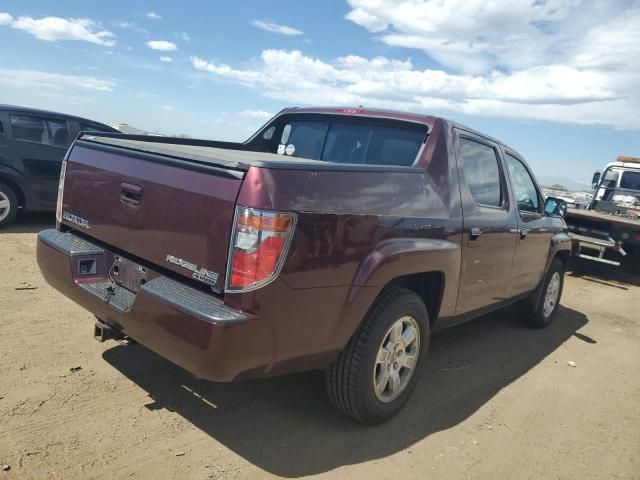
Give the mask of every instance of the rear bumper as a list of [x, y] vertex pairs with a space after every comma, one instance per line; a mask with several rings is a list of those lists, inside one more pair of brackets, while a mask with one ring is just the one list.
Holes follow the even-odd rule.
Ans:
[[[37, 246], [37, 260], [44, 277], [49, 284], [114, 328], [189, 371], [205, 379], [216, 381], [230, 381], [243, 376], [262, 376], [273, 358], [273, 346], [265, 329], [267, 325], [259, 318], [229, 307], [219, 298], [147, 269], [147, 281], [135, 292], [113, 284], [107, 277], [116, 254], [70, 233], [63, 233], [53, 229], [39, 232]], [[81, 274], [80, 265], [84, 261], [93, 266]], [[255, 337], [265, 340], [259, 345], [246, 339]], [[249, 351], [244, 346], [251, 343]]]

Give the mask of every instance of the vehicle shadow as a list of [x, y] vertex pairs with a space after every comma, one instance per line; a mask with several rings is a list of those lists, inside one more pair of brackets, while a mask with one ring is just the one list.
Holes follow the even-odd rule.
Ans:
[[640, 286], [640, 275], [636, 275], [625, 271], [618, 267], [605, 265], [590, 261], [576, 258], [571, 260], [570, 270], [567, 274], [572, 277], [578, 277], [590, 282], [597, 283], [616, 288], [627, 290], [629, 285]]
[[51, 212], [31, 212], [29, 213], [22, 213], [18, 215], [14, 222], [5, 227], [0, 230], [0, 236], [4, 233], [36, 233], [47, 228], [55, 228], [55, 213]]
[[332, 408], [325, 395], [322, 374], [317, 372], [229, 384], [217, 384], [194, 378], [188, 373], [140, 345], [120, 345], [104, 352], [104, 359], [147, 392], [153, 401], [146, 407], [152, 409], [166, 408], [179, 414], [198, 428], [256, 466], [271, 473], [290, 478], [326, 472], [341, 466], [382, 458], [397, 452], [436, 432], [455, 426], [473, 414], [502, 389], [534, 367], [588, 322], [586, 315], [562, 306], [553, 324], [545, 330], [530, 330], [521, 325], [516, 311], [512, 309], [489, 315], [433, 335], [428, 361], [413, 396], [403, 411], [387, 423], [373, 427], [362, 426], [341, 415]]

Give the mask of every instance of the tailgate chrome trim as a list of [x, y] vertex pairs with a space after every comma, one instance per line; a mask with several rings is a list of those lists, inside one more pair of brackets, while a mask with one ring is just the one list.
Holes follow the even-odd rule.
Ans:
[[166, 277], [157, 277], [141, 286], [140, 291], [145, 293], [169, 304], [178, 310], [214, 324], [233, 325], [239, 324], [249, 320], [250, 316], [226, 306], [223, 301]]

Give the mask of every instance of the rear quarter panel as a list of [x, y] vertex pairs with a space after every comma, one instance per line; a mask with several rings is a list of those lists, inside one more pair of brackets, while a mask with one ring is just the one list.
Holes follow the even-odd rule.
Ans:
[[298, 213], [298, 221], [292, 245], [278, 280], [268, 287], [244, 294], [226, 293], [225, 302], [237, 307], [250, 310], [260, 309], [268, 317], [274, 317], [275, 336], [280, 340], [278, 356], [286, 358], [305, 352], [318, 353], [331, 348], [338, 350], [344, 346], [383, 287], [395, 277], [420, 272], [441, 271], [445, 277], [444, 297], [439, 315], [448, 316], [454, 313], [460, 269], [460, 249], [462, 218], [455, 165], [448, 162], [448, 136], [440, 124], [436, 122], [418, 163], [425, 171], [419, 173], [403, 172], [329, 171], [270, 169], [252, 167], [247, 174], [238, 198], [238, 204], [251, 207]]

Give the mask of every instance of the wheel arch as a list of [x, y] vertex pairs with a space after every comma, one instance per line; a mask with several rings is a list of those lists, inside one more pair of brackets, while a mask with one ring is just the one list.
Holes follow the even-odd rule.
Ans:
[[438, 317], [450, 315], [455, 309], [460, 271], [461, 251], [459, 244], [448, 240], [432, 239], [409, 239], [390, 239], [381, 243], [361, 262], [347, 296], [347, 301], [340, 319], [337, 323], [334, 338], [335, 342], [340, 348], [344, 347], [366, 318], [379, 296], [391, 286], [401, 286], [414, 292], [424, 300], [432, 327], [437, 321]]
[[389, 281], [381, 290], [378, 297], [384, 293], [387, 289], [395, 287], [402, 287], [414, 292], [423, 300], [429, 316], [429, 323], [432, 328], [439, 315], [445, 284], [445, 274], [441, 271], [429, 271], [399, 276]]

